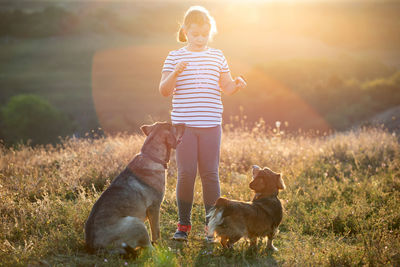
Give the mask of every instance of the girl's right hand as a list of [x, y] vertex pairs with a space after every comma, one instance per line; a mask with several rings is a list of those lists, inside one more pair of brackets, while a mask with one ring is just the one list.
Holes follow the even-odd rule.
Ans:
[[183, 72], [188, 64], [187, 62], [182, 61], [178, 63], [175, 68], [174, 72], [175, 76], [177, 76]]

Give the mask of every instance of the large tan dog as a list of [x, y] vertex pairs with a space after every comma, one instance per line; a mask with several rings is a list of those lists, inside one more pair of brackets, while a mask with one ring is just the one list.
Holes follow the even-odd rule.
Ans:
[[273, 245], [273, 239], [277, 233], [278, 227], [282, 219], [282, 206], [278, 196], [279, 191], [284, 189], [285, 185], [280, 174], [274, 172], [268, 168], [261, 168], [256, 165], [253, 168], [253, 179], [249, 185], [250, 189], [254, 190], [255, 194], [252, 202], [245, 202], [230, 200], [223, 198], [219, 198], [216, 202], [215, 206], [211, 212], [211, 217], [208, 225], [209, 229], [209, 235], [217, 234], [221, 239], [221, 244], [225, 247], [230, 247], [242, 237], [246, 237], [250, 239], [252, 247], [256, 244], [258, 238], [263, 238], [268, 235], [268, 239], [267, 248], [273, 250], [277, 250]]
[[153, 242], [160, 238], [159, 219], [160, 206], [164, 196], [165, 186], [165, 172], [170, 156], [171, 148], [176, 148], [184, 132], [184, 124], [175, 125], [158, 122], [154, 124], [142, 126], [141, 130], [147, 136], [141, 150], [121, 173], [114, 179], [110, 185], [102, 194], [93, 207], [85, 226], [85, 239], [87, 248], [91, 253], [101, 249], [108, 249], [112, 252], [124, 254], [139, 247], [151, 247], [149, 235], [144, 224], [145, 219], [149, 220]]

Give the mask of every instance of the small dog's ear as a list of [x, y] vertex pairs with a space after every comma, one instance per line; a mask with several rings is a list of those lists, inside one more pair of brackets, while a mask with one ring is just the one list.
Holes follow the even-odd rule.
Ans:
[[282, 178], [282, 174], [277, 174], [277, 185], [278, 189], [284, 190], [286, 187], [284, 182]]
[[227, 206], [229, 204], [229, 200], [225, 198], [220, 197], [216, 202], [215, 205], [215, 207]]
[[144, 125], [140, 127], [140, 128], [145, 135], [148, 136], [153, 129], [154, 128], [154, 124], [152, 125]]
[[258, 165], [253, 165], [252, 168], [253, 178], [257, 176], [261, 169]]

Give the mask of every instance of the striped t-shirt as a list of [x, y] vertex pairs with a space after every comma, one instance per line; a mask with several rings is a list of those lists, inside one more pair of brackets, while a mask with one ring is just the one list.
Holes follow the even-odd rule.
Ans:
[[199, 52], [191, 52], [185, 47], [170, 52], [165, 61], [162, 72], [173, 72], [177, 63], [184, 61], [188, 63], [184, 71], [178, 75], [175, 88], [173, 93], [171, 119], [172, 123], [184, 123], [190, 127], [213, 127], [222, 124], [222, 118], [223, 107], [221, 99], [221, 90], [219, 84], [220, 74], [223, 72], [229, 72], [229, 68], [226, 60], [221, 50], [212, 48]]

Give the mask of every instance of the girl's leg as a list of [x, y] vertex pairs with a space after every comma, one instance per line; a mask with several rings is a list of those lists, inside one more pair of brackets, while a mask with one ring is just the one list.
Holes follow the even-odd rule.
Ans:
[[177, 146], [176, 153], [176, 157], [178, 172], [178, 177], [176, 191], [177, 200], [178, 208], [179, 224], [184, 225], [191, 225], [191, 212], [193, 200], [193, 196], [195, 180], [197, 173], [198, 145], [198, 141], [193, 128], [187, 127], [185, 130], [181, 143]]
[[[220, 190], [219, 177], [218, 173], [220, 153], [221, 133], [221, 126], [216, 127], [201, 129], [197, 130], [199, 138], [198, 149], [198, 157], [199, 172], [201, 177], [203, 192], [203, 199], [207, 216], [209, 212], [211, 207], [215, 204], [216, 200], [220, 197]], [[209, 217], [206, 216], [206, 224], [208, 224]]]

